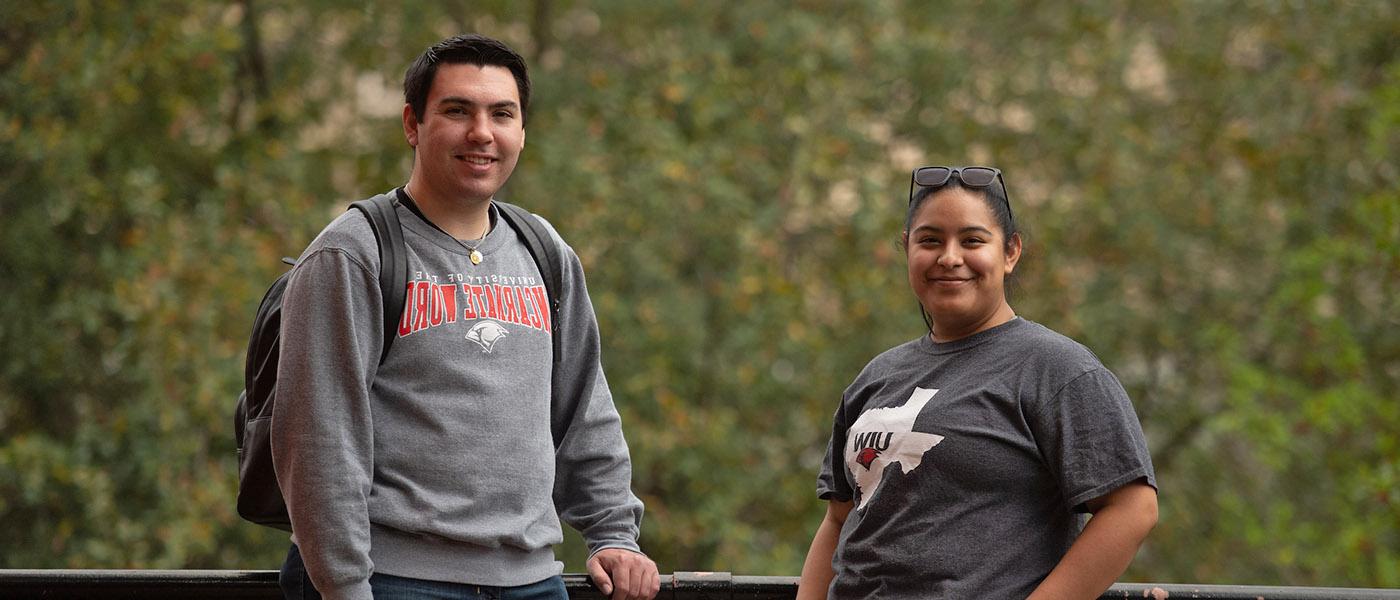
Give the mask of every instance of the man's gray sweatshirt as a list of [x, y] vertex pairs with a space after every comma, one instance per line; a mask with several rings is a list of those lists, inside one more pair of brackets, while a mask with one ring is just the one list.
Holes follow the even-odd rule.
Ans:
[[[373, 230], [360, 212], [351, 209], [333, 221], [307, 248], [294, 268], [282, 304], [281, 343], [272, 436], [275, 470], [288, 505], [295, 536], [313, 583], [326, 598], [371, 598], [368, 577], [375, 572], [422, 579], [496, 586], [526, 585], [560, 573], [551, 546], [562, 542], [560, 517], [582, 533], [592, 553], [613, 546], [636, 551], [643, 504], [630, 491], [631, 466], [619, 419], [601, 368], [599, 333], [577, 254], [548, 226], [563, 259], [560, 322], [551, 321], [543, 278], [517, 233], [500, 219], [476, 248], [485, 258], [474, 266], [464, 245], [401, 204], [396, 208], [404, 230], [409, 266], [408, 300], [389, 354], [381, 365], [383, 305], [378, 285], [379, 258]], [[551, 392], [557, 386], [559, 404], [552, 410], [574, 415], [557, 452], [551, 434]], [[559, 370], [551, 381], [552, 335], [561, 336]]]

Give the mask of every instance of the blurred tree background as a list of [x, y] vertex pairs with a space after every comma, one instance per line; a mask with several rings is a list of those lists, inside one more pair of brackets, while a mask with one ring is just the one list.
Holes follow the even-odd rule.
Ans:
[[[911, 168], [924, 164], [996, 164], [1006, 171], [1016, 213], [1030, 234], [1013, 301], [1019, 313], [1088, 344], [1129, 387], [1150, 440], [1162, 488], [1161, 521], [1124, 581], [1400, 587], [1400, 45], [1400, 7], [1386, 2], [712, 2], [689, 0], [400, 1], [367, 3], [182, 0], [116, 3], [70, 0], [0, 7], [0, 485], [0, 568], [276, 568], [287, 538], [237, 519], [231, 416], [254, 310], [266, 286], [347, 202], [402, 184], [412, 162], [399, 125], [402, 71], [416, 54], [441, 37], [470, 30], [505, 39], [529, 58], [536, 87], [523, 161], [503, 196], [549, 217], [583, 258], [604, 336], [606, 366], [633, 451], [636, 489], [648, 505], [643, 543], [664, 570], [724, 570], [747, 574], [796, 574], [824, 507], [812, 490], [839, 393], [871, 356], [922, 331], [897, 243]], [[572, 537], [564, 550], [570, 571], [582, 571], [580, 543]]]

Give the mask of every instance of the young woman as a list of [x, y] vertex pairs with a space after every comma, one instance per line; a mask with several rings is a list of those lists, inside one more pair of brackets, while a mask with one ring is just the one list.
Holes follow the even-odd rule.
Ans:
[[818, 482], [818, 495], [830, 503], [806, 558], [799, 586], [798, 600], [826, 598], [1097, 598], [1124, 571], [1157, 518], [1155, 476], [1139, 422], [1121, 384], [1087, 348], [1036, 323], [1017, 317], [1005, 296], [1005, 282], [1016, 266], [1023, 249], [1000, 170], [988, 167], [924, 167], [914, 171], [903, 242], [907, 256], [909, 284], [922, 307], [930, 332], [876, 356], [848, 387], [834, 416], [833, 434]]

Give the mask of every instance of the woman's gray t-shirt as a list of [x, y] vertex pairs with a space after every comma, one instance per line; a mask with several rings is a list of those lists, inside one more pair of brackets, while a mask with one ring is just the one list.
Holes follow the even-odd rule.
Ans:
[[816, 487], [820, 498], [856, 502], [841, 531], [833, 562], [832, 598], [1025, 598], [1056, 565], [1081, 530], [1086, 503], [1140, 478], [1155, 487], [1155, 475], [1139, 421], [1122, 385], [1087, 348], [1032, 321], [1018, 319], [950, 343], [933, 343], [927, 335], [889, 350], [872, 360], [847, 389], [834, 416], [833, 433]]

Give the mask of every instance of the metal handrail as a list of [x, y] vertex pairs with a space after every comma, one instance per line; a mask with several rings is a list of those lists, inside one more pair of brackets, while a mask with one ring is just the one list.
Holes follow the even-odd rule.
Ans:
[[[275, 600], [281, 597], [276, 571], [192, 570], [0, 570], [0, 599], [42, 598], [48, 600], [102, 598], [153, 600], [195, 598], [253, 600]], [[1400, 600], [1400, 589], [1379, 589], [1136, 583], [1119, 583], [1102, 595], [1100, 599], [1146, 598], [1152, 600], [1179, 598], [1224, 600]], [[744, 576], [721, 572], [677, 572], [663, 577], [659, 600], [792, 600], [796, 594], [797, 578], [788, 576]], [[565, 574], [564, 581], [571, 600], [605, 600], [584, 574]]]

